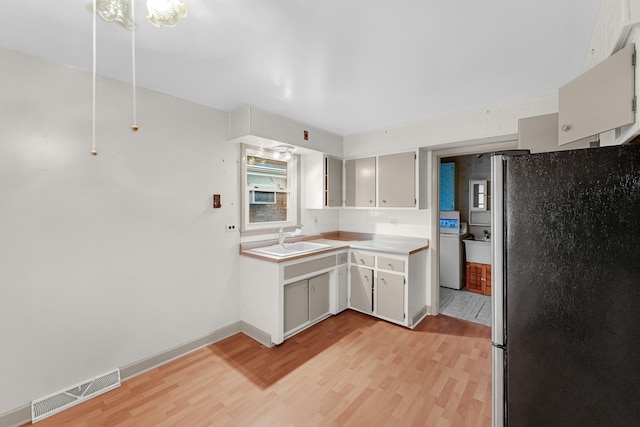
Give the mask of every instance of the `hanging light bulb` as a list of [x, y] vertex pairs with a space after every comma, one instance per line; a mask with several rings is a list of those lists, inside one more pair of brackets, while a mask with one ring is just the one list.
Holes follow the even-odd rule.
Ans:
[[131, 19], [129, 10], [130, 6], [130, 0], [96, 0], [96, 11], [106, 22], [118, 22], [129, 29], [134, 29], [135, 26]]
[[186, 5], [177, 0], [147, 0], [147, 7], [150, 14], [146, 17], [149, 22], [158, 27], [164, 26], [167, 27], [174, 27], [186, 16], [187, 10]]

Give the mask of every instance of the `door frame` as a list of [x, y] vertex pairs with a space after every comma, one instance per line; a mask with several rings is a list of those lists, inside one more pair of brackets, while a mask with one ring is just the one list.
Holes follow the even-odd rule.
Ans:
[[[430, 246], [431, 250], [430, 280], [431, 286], [431, 298], [430, 315], [438, 315], [440, 311], [439, 290], [439, 270], [440, 248], [439, 235], [440, 177], [440, 163], [442, 158], [456, 156], [471, 155], [518, 148], [518, 134], [509, 134], [495, 137], [456, 142], [448, 144], [430, 147], [422, 147], [422, 150], [429, 150], [431, 154], [431, 186], [430, 205], [431, 216], [430, 220], [431, 230]], [[492, 228], [496, 225], [492, 224]]]

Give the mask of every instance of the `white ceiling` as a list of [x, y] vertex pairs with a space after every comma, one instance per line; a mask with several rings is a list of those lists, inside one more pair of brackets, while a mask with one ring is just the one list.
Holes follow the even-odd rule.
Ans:
[[[599, 6], [600, 0], [203, 0], [183, 0], [188, 6], [188, 17], [175, 28], [157, 28], [145, 21], [145, 1], [135, 0], [138, 28], [136, 32], [138, 85], [229, 112], [247, 103], [341, 134], [347, 135], [549, 94], [582, 72]], [[0, 7], [0, 46], [90, 70], [92, 66], [92, 20], [90, 0], [5, 0]], [[131, 33], [119, 25], [98, 20], [98, 74], [131, 82]]]

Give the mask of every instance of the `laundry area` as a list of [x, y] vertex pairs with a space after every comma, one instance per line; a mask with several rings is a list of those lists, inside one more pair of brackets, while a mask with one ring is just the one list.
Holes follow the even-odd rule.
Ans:
[[441, 159], [440, 170], [439, 263], [440, 313], [481, 324], [491, 326], [491, 241], [490, 181], [491, 169], [490, 156], [482, 153]]

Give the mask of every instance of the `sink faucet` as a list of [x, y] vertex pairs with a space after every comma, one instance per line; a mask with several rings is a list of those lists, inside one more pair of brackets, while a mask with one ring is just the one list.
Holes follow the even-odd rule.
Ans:
[[284, 245], [284, 244], [286, 237], [292, 237], [300, 235], [302, 232], [301, 228], [297, 228], [295, 231], [291, 232], [285, 232], [284, 230], [285, 226], [282, 226], [279, 230], [278, 236], [279, 234], [279, 236], [278, 240], [280, 245]]

